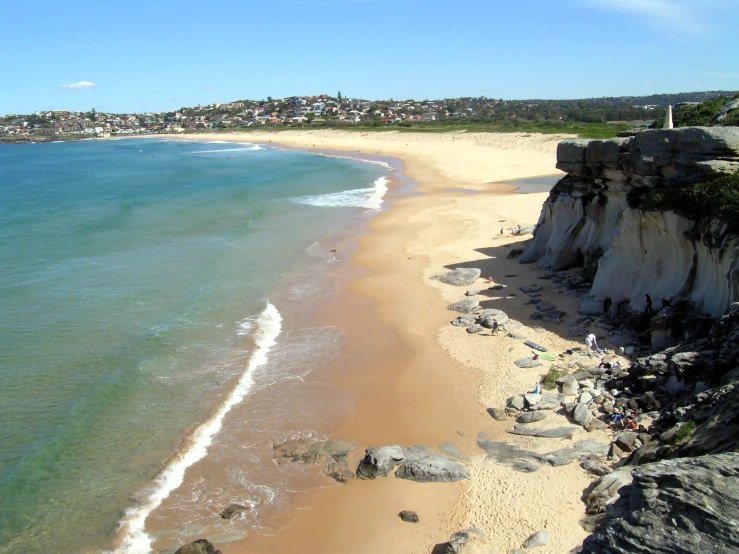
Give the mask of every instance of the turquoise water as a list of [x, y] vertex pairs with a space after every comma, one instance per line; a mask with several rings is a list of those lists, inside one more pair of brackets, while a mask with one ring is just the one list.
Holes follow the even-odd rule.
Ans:
[[0, 146], [0, 460], [0, 552], [88, 552], [110, 547], [116, 527], [133, 503], [131, 496], [154, 477], [191, 427], [199, 423], [219, 405], [253, 353], [253, 345], [243, 338], [258, 332], [269, 298], [278, 314], [281, 306], [274, 292], [297, 275], [315, 275], [317, 259], [309, 254], [311, 247], [382, 203], [385, 168], [357, 161], [233, 144], [127, 140]]

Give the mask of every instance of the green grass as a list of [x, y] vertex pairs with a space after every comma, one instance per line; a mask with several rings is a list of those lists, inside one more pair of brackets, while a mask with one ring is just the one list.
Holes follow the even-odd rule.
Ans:
[[348, 125], [332, 124], [296, 126], [289, 127], [279, 126], [265, 126], [246, 128], [212, 129], [203, 132], [230, 133], [246, 133], [254, 131], [272, 131], [277, 132], [289, 130], [297, 130], [334, 129], [355, 132], [381, 132], [394, 131], [402, 133], [430, 133], [475, 132], [565, 134], [572, 134], [582, 138], [611, 138], [617, 136], [620, 132], [629, 128], [629, 126], [621, 124], [551, 121], [530, 122], [525, 121], [519, 122], [477, 122], [463, 123], [427, 122], [413, 123], [409, 126], [400, 126]]
[[556, 366], [552, 366], [547, 374], [542, 378], [541, 383], [543, 388], [549, 390], [553, 390], [557, 388], [557, 380], [567, 375], [568, 373], [567, 369], [559, 368]]
[[688, 422], [679, 429], [676, 434], [673, 438], [671, 442], [673, 446], [677, 445], [687, 438], [691, 436], [697, 427], [697, 424], [694, 422]]
[[709, 217], [716, 217], [730, 224], [733, 229], [739, 229], [739, 172], [710, 181], [680, 188], [640, 188], [632, 189], [627, 197], [630, 206], [645, 211], [657, 211], [672, 210], [690, 219], [696, 221]]

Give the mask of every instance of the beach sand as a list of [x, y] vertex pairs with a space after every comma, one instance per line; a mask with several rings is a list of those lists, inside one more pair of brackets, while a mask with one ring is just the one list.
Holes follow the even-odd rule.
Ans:
[[[422, 444], [434, 448], [449, 440], [465, 455], [472, 477], [468, 482], [422, 484], [391, 478], [338, 484], [315, 491], [308, 505], [283, 516], [282, 529], [273, 536], [249, 536], [242, 542], [216, 546], [225, 554], [280, 552], [325, 553], [428, 553], [456, 532], [472, 525], [483, 530], [500, 553], [520, 546], [533, 533], [544, 528], [552, 534], [549, 544], [536, 551], [544, 554], [568, 552], [587, 536], [578, 523], [585, 511], [579, 496], [592, 480], [576, 463], [561, 467], [544, 467], [533, 473], [522, 473], [489, 461], [476, 443], [479, 433], [535, 451], [552, 451], [572, 444], [571, 439], [534, 439], [506, 434], [514, 421], [497, 422], [486, 413], [486, 407], [504, 407], [506, 398], [532, 390], [551, 362], [534, 369], [518, 369], [512, 361], [532, 354], [530, 348], [503, 333], [493, 337], [489, 330], [473, 335], [448, 323], [457, 316], [445, 306], [463, 298], [466, 288], [442, 284], [430, 277], [456, 267], [476, 267], [506, 288], [479, 296], [482, 306], [498, 308], [525, 326], [516, 331], [557, 353], [582, 344], [581, 337], [567, 338], [561, 326], [528, 320], [533, 310], [517, 287], [537, 283], [538, 269], [505, 258], [512, 247], [528, 238], [500, 234], [500, 228], [535, 225], [547, 193], [515, 194], [512, 186], [497, 182], [524, 177], [554, 174], [556, 143], [564, 137], [555, 135], [307, 131], [184, 135], [176, 139], [243, 141], [308, 149], [388, 156], [402, 159], [405, 174], [418, 183], [418, 193], [398, 200], [370, 223], [370, 233], [360, 239], [338, 296], [321, 316], [344, 330], [357, 353], [350, 367], [317, 375], [353, 392], [356, 410], [331, 436], [359, 443], [351, 463], [356, 463], [367, 446]], [[355, 316], [372, 309], [395, 337], [386, 341], [393, 355], [372, 356], [372, 350], [382, 351], [387, 332], [375, 335]], [[569, 314], [577, 314], [576, 301], [547, 288], [541, 296]], [[397, 518], [399, 510], [415, 510], [421, 522], [413, 526]], [[594, 437], [580, 430], [573, 440]], [[469, 289], [487, 289], [481, 279]]]

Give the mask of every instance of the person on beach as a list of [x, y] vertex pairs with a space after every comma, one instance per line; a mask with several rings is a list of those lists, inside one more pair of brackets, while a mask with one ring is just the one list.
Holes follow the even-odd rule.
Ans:
[[484, 282], [487, 284], [494, 284], [494, 281], [492, 276], [488, 276], [490, 277], [486, 278]]
[[537, 382], [534, 389], [534, 394], [541, 394], [541, 387], [540, 383]]
[[585, 339], [586, 344], [589, 350], [596, 352], [600, 350], [597, 344], [597, 339], [595, 334], [591, 333], [592, 334], [587, 335]]
[[497, 335], [498, 333], [499, 325], [497, 321], [497, 319], [493, 319], [492, 330], [492, 335]]

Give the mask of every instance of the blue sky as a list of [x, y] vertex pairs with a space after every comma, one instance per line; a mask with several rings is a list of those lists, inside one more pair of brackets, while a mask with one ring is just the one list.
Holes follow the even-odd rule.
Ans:
[[0, 66], [0, 114], [54, 109], [114, 111], [164, 111], [201, 103], [327, 93], [374, 99], [437, 98], [480, 95], [509, 99], [538, 98], [576, 98], [706, 90], [739, 90], [739, 0], [261, 0], [174, 0], [0, 0], [2, 59]]

